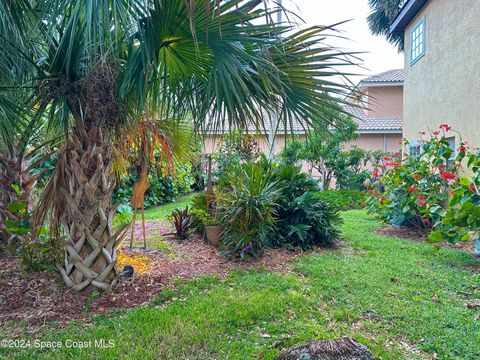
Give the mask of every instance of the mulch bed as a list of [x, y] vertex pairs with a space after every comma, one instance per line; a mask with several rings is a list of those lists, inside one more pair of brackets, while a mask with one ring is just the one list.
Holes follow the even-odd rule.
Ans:
[[[375, 230], [375, 233], [379, 235], [399, 238], [409, 240], [416, 242], [425, 242], [428, 236], [428, 232], [423, 230], [409, 227], [403, 227], [392, 225], [388, 225], [382, 227]], [[463, 251], [468, 253], [473, 254], [474, 249], [474, 245], [472, 241], [466, 242], [459, 242], [455, 244], [451, 244], [447, 242], [437, 243], [434, 244], [442, 247], [446, 247], [455, 249]]]
[[[128, 236], [122, 251], [128, 256], [146, 256], [149, 260], [149, 270], [143, 274], [137, 274], [132, 278], [121, 277], [116, 287], [111, 291], [104, 292], [93, 298], [89, 293], [78, 293], [65, 287], [60, 277], [55, 273], [27, 271], [22, 266], [18, 258], [3, 258], [0, 270], [0, 325], [8, 320], [21, 321], [26, 324], [22, 331], [34, 331], [53, 320], [63, 324], [73, 319], [88, 319], [92, 313], [108, 313], [108, 308], [121, 308], [145, 305], [166, 286], [170, 285], [176, 279], [193, 279], [205, 275], [216, 275], [222, 277], [234, 269], [263, 269], [280, 272], [290, 270], [290, 261], [304, 253], [300, 251], [289, 251], [285, 249], [277, 249], [267, 250], [260, 259], [251, 258], [243, 261], [226, 257], [216, 248], [205, 243], [200, 236], [192, 235], [187, 241], [178, 241], [170, 237], [164, 237], [172, 249], [168, 252], [135, 248], [131, 252], [128, 248]], [[167, 233], [171, 231], [167, 222], [160, 221], [147, 222], [146, 236]], [[135, 226], [135, 239], [141, 239], [141, 223]]]

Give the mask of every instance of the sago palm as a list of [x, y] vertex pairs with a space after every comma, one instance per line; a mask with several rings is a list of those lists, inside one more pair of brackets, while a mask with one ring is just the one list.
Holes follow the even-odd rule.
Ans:
[[153, 108], [167, 118], [192, 120], [197, 130], [205, 128], [207, 122], [216, 128], [233, 125], [241, 129], [253, 124], [261, 128], [264, 112], [276, 112], [286, 123], [299, 118], [306, 126], [313, 121], [335, 121], [322, 115], [322, 108], [330, 106], [332, 97], [344, 100], [353, 94], [336, 76], [342, 75], [338, 67], [351, 64], [348, 55], [321, 43], [330, 30], [324, 27], [314, 27], [298, 32], [289, 24], [278, 26], [269, 21], [275, 11], [268, 10], [260, 0], [168, 0], [47, 0], [35, 2], [34, 12], [39, 19], [30, 32], [37, 35], [35, 52], [14, 52], [16, 56], [36, 65], [27, 80], [15, 84], [32, 94], [36, 107], [34, 116], [47, 118], [50, 128], [62, 129], [65, 136], [65, 147], [58, 157], [56, 170], [42, 202], [42, 209], [50, 208], [55, 230], [61, 228], [66, 238], [66, 260], [59, 268], [67, 285], [79, 291], [92, 286], [103, 289], [115, 282], [116, 249], [123, 235], [123, 231], [114, 232], [111, 224], [116, 208], [110, 203], [115, 182], [113, 170], [115, 136], [125, 128], [133, 127], [142, 114]]

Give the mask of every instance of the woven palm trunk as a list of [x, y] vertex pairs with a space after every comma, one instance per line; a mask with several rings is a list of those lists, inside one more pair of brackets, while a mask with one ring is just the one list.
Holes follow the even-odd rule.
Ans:
[[74, 136], [72, 140], [68, 142], [67, 149], [59, 155], [57, 173], [61, 176], [58, 196], [61, 200], [63, 212], [59, 219], [66, 235], [66, 244], [65, 263], [59, 269], [67, 286], [77, 291], [98, 288], [103, 290], [115, 284], [117, 279], [115, 269], [117, 258], [116, 251], [127, 231], [126, 227], [114, 231], [112, 224], [116, 208], [110, 204], [115, 184], [115, 178], [112, 172], [112, 143], [95, 133], [96, 141], [90, 141], [89, 136]]

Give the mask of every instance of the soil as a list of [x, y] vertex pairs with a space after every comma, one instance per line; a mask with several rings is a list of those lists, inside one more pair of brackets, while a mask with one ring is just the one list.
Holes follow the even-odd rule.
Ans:
[[[305, 253], [301, 251], [291, 251], [284, 249], [273, 249], [265, 251], [262, 257], [242, 260], [224, 256], [219, 249], [205, 243], [200, 235], [192, 235], [188, 240], [178, 241], [171, 237], [164, 237], [162, 242], [168, 244], [168, 251], [137, 247], [129, 250], [129, 236], [124, 244], [122, 251], [127, 260], [132, 262], [135, 272], [134, 276], [130, 278], [120, 276], [117, 286], [113, 289], [100, 294], [78, 293], [65, 287], [59, 275], [54, 271], [30, 271], [25, 269], [18, 258], [4, 258], [0, 270], [0, 324], [10, 321], [21, 323], [21, 331], [35, 331], [52, 321], [56, 321], [61, 326], [74, 319], [89, 319], [93, 313], [105, 314], [112, 308], [125, 308], [139, 306], [148, 304], [150, 299], [159, 293], [177, 279], [193, 279], [205, 275], [215, 275], [223, 277], [234, 269], [264, 269], [277, 272], [290, 272], [292, 258], [293, 259]], [[147, 237], [171, 232], [169, 224], [163, 221], [151, 221], [146, 223]], [[142, 242], [141, 224], [136, 223], [134, 235], [135, 245]], [[147, 259], [143, 263], [144, 267], [139, 274], [135, 268], [137, 264], [136, 260]], [[320, 249], [311, 251], [326, 251]]]

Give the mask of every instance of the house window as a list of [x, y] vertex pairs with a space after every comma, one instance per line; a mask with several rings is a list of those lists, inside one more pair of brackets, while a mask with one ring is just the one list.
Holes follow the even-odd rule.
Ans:
[[410, 64], [412, 65], [420, 59], [424, 55], [425, 51], [425, 17], [422, 17], [419, 22], [415, 25], [411, 31], [410, 38]]
[[416, 159], [419, 157], [421, 152], [422, 146], [420, 143], [416, 142], [411, 142], [409, 146], [409, 155], [414, 158]]
[[452, 153], [450, 157], [447, 161], [447, 167], [453, 167], [454, 162], [456, 155], [456, 148], [455, 137], [451, 137], [446, 139], [447, 143], [448, 141], [449, 146], [452, 151]]

